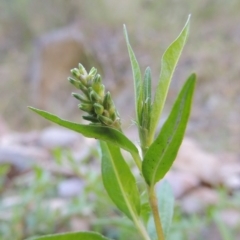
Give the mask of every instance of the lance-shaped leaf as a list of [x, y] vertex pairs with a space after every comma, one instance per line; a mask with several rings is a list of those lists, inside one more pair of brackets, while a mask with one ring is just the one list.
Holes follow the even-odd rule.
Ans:
[[110, 240], [110, 239], [103, 236], [97, 233], [93, 232], [70, 232], [68, 233], [56, 234], [52, 235], [48, 235], [40, 237], [37, 237], [29, 238], [26, 240]]
[[161, 115], [166, 98], [170, 83], [175, 69], [186, 41], [188, 35], [189, 29], [189, 27], [190, 15], [183, 29], [180, 34], [177, 38], [168, 48], [163, 55], [161, 62], [161, 71], [159, 81], [157, 86], [151, 113], [150, 133], [149, 135], [153, 138], [156, 129]]
[[153, 143], [149, 148], [143, 160], [142, 169], [144, 177], [147, 183], [152, 186], [158, 181], [163, 178], [173, 163], [175, 159], [183, 138], [187, 124], [190, 113], [192, 100], [196, 79], [196, 75], [192, 74], [188, 79], [184, 85], [175, 103], [168, 118], [164, 124], [159, 134], [156, 139]]
[[131, 63], [134, 81], [135, 102], [135, 106], [136, 112], [137, 121], [140, 122], [141, 113], [142, 109], [142, 83], [140, 67], [129, 41], [127, 30], [125, 24], [124, 27], [124, 32], [125, 38], [127, 45], [129, 55]]
[[[163, 181], [160, 186], [157, 190], [157, 194], [158, 206], [161, 222], [165, 238], [167, 239], [168, 233], [170, 229], [172, 221], [174, 209], [174, 197], [171, 186], [170, 185], [167, 181]], [[152, 215], [149, 219], [148, 224], [148, 230], [149, 234], [151, 237], [151, 239], [157, 239], [157, 236], [153, 217]]]
[[148, 146], [148, 139], [149, 129], [151, 114], [151, 72], [150, 67], [147, 67], [145, 71], [143, 84], [142, 97], [142, 111], [140, 116], [139, 129], [139, 136], [141, 144], [141, 147], [144, 153], [146, 150]]
[[121, 153], [119, 148], [114, 145], [107, 143], [101, 141], [102, 159], [102, 177], [105, 188], [108, 194], [117, 207], [131, 219], [136, 223], [138, 216], [140, 212], [140, 198], [138, 190], [135, 179], [129, 167], [125, 161]]
[[99, 139], [116, 145], [121, 148], [126, 150], [133, 154], [138, 154], [138, 150], [134, 144], [124, 135], [119, 131], [112, 128], [107, 127], [99, 125], [85, 125], [76, 123], [61, 119], [61, 118], [57, 117], [57, 116], [42, 110], [37, 109], [32, 107], [29, 107], [30, 109], [46, 119], [51, 121], [59, 125], [80, 133], [86, 137]]
[[147, 67], [144, 75], [143, 90], [142, 95], [143, 93], [143, 105], [141, 117], [141, 126], [146, 129], [149, 129], [150, 120], [151, 104], [151, 71], [150, 67]]

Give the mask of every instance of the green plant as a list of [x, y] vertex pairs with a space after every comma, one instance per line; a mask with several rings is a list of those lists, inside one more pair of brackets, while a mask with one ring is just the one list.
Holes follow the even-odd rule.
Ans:
[[[50, 199], [51, 199], [56, 191], [55, 186], [57, 182], [50, 173], [39, 168], [35, 167], [33, 171], [25, 175], [12, 180], [11, 185], [1, 193], [0, 206], [0, 239], [4, 240], [9, 239], [23, 239], [36, 233], [42, 234], [48, 231], [54, 231], [57, 222], [53, 220], [59, 217], [59, 213], [50, 209], [48, 205], [43, 202]], [[48, 214], [48, 220], [43, 218]]]
[[[91, 225], [92, 229], [102, 231], [103, 222], [104, 224], [112, 227], [106, 229], [108, 235], [110, 235], [110, 231], [114, 230], [115, 235], [123, 235], [127, 236], [134, 233], [130, 220], [123, 223], [120, 214], [111, 205], [111, 199], [107, 198], [101, 182], [101, 177], [99, 172], [94, 169], [99, 162], [92, 162], [90, 156], [99, 156], [99, 151], [92, 147], [89, 147], [89, 156], [87, 156], [80, 161], [75, 159], [70, 150], [58, 148], [53, 151], [54, 156], [53, 160], [57, 163], [53, 168], [45, 165], [41, 166], [33, 166], [33, 170], [19, 176], [9, 179], [8, 174], [12, 166], [5, 164], [0, 166], [0, 182], [2, 183], [0, 203], [0, 240], [21, 240], [34, 235], [40, 236], [55, 232], [64, 231], [63, 229], [70, 231], [74, 228], [74, 222], [86, 217], [91, 220]], [[86, 183], [82, 187], [81, 194], [68, 198], [60, 198], [59, 193], [59, 186], [70, 176], [81, 179]], [[113, 216], [112, 221], [104, 216]], [[117, 226], [121, 225], [121, 226], [118, 231]], [[86, 168], [82, 172], [82, 167]], [[68, 167], [66, 169], [66, 162]]]
[[[126, 28], [124, 25], [124, 31], [133, 72], [135, 97], [136, 123], [139, 135], [141, 152], [137, 148], [134, 143], [125, 136], [121, 128], [121, 124], [120, 117], [109, 92], [105, 93], [105, 88], [102, 82], [101, 76], [97, 74], [97, 70], [93, 67], [88, 73], [82, 65], [71, 70], [72, 76], [68, 79], [76, 88], [81, 90], [82, 93], [73, 93], [73, 96], [80, 101], [79, 108], [88, 114], [82, 118], [91, 122], [88, 126], [67, 121], [45, 111], [30, 107], [30, 109], [47, 119], [60, 125], [80, 133], [86, 137], [99, 139], [102, 153], [102, 176], [104, 187], [112, 200], [119, 210], [123, 212], [135, 225], [142, 238], [146, 240], [155, 239], [162, 240], [166, 239], [170, 228], [173, 213], [174, 201], [170, 186], [164, 181], [159, 191], [155, 193], [155, 184], [162, 179], [169, 170], [175, 159], [184, 135], [190, 112], [196, 77], [193, 73], [187, 80], [179, 94], [169, 115], [169, 116], [159, 132], [156, 136], [156, 130], [165, 102], [172, 76], [187, 38], [189, 29], [189, 17], [186, 24], [178, 37], [168, 48], [163, 55], [162, 60], [160, 78], [158, 83], [153, 101], [151, 95], [151, 72], [149, 66], [146, 70], [142, 81], [140, 68], [137, 60], [129, 42]], [[32, 239], [39, 239], [48, 240], [59, 239], [63, 240], [68, 239], [101, 240], [108, 239], [97, 233], [91, 232], [78, 232], [76, 233], [67, 233], [36, 238]], [[126, 162], [121, 152], [121, 149], [128, 151], [134, 160], [145, 183], [145, 189], [140, 193], [134, 176], [129, 166]], [[147, 202], [142, 195], [146, 196], [147, 192]]]

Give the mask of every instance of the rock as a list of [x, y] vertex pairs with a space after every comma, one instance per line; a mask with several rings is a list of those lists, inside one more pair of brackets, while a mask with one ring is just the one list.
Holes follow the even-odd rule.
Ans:
[[179, 171], [181, 171], [188, 172], [196, 176], [203, 182], [209, 184], [213, 186], [218, 185], [220, 182], [220, 177], [218, 171], [221, 165], [220, 164], [220, 160], [214, 155], [204, 151], [191, 139], [187, 138], [185, 138], [180, 148], [176, 159], [174, 163], [173, 167]]
[[187, 172], [182, 172], [176, 171], [172, 170], [174, 171], [169, 171], [166, 175], [164, 179], [166, 179], [170, 184], [173, 190], [173, 191], [175, 198], [178, 198], [182, 196], [186, 193], [190, 191], [192, 189], [200, 185], [200, 181], [196, 176], [191, 173]]
[[[118, 33], [110, 28], [102, 27], [93, 31], [88, 28], [83, 35], [84, 27], [80, 22], [76, 22], [68, 26], [52, 31], [38, 38], [34, 46], [34, 52], [29, 74], [29, 83], [31, 96], [31, 100], [35, 106], [49, 110], [54, 110], [55, 114], [60, 115], [65, 118], [71, 113], [72, 117], [76, 108], [75, 100], [69, 95], [69, 91], [72, 91], [71, 85], [68, 83], [67, 78], [70, 74], [70, 70], [75, 67], [80, 63], [89, 71], [92, 67], [97, 68], [99, 73], [103, 76], [106, 89], [110, 90], [114, 97], [116, 105], [126, 110], [122, 113], [130, 119], [129, 113], [134, 114], [134, 105], [133, 101], [128, 101], [132, 94], [133, 84], [129, 89], [129, 78], [131, 75], [131, 70], [128, 66], [129, 57], [126, 51], [125, 41], [121, 32]], [[122, 54], [124, 50], [126, 54]], [[63, 112], [63, 105], [65, 110]]]
[[84, 46], [83, 41], [84, 36], [74, 25], [66, 27], [48, 33], [42, 36], [35, 42], [35, 46], [34, 53], [30, 75], [30, 91], [32, 95], [32, 101], [40, 107], [44, 108], [49, 99], [49, 95], [55, 94], [55, 98], [59, 96], [59, 92], [61, 88], [64, 84], [67, 85], [67, 78], [72, 68], [77, 67], [77, 64], [80, 62], [84, 64], [88, 63], [89, 57], [87, 51]]
[[10, 146], [0, 146], [0, 163], [7, 163], [11, 164], [17, 168], [18, 170], [23, 171], [28, 169], [39, 161], [43, 161], [49, 159], [49, 155], [44, 149], [40, 149], [36, 147], [23, 146], [17, 145], [14, 145]]
[[67, 212], [68, 207], [68, 203], [65, 199], [59, 198], [52, 198], [54, 199], [49, 199], [46, 201], [44, 201], [44, 205], [48, 207], [51, 211], [54, 211], [59, 212], [64, 215], [64, 214], [68, 214], [68, 210]]
[[214, 189], [212, 189], [205, 187], [200, 187], [196, 189], [195, 189], [188, 194], [182, 198], [181, 197], [180, 204], [182, 211], [188, 214], [193, 214], [203, 212], [206, 207], [217, 204], [219, 200], [219, 197], [217, 193]]
[[91, 230], [91, 225], [88, 219], [85, 218], [87, 217], [82, 218], [76, 217], [72, 217], [70, 220], [70, 225], [71, 231], [87, 231]]
[[228, 189], [232, 191], [239, 190], [240, 190], [240, 175], [232, 175], [225, 179], [223, 179], [223, 185]]
[[22, 145], [26, 146], [35, 145], [35, 146], [37, 145], [37, 141], [39, 136], [39, 132], [37, 131], [33, 131], [25, 133], [20, 133], [16, 132], [10, 133], [3, 136], [2, 137], [0, 140], [0, 145], [3, 146], [18, 145]]
[[226, 227], [235, 228], [239, 226], [240, 224], [240, 209], [228, 208], [229, 209], [224, 209], [219, 212], [219, 217]]
[[81, 136], [81, 141], [77, 142], [79, 143], [72, 147], [74, 148], [73, 149], [72, 154], [73, 158], [79, 161], [82, 161], [80, 160], [85, 159], [91, 155], [92, 155], [92, 149], [94, 149], [98, 150], [98, 141], [97, 143], [96, 139], [90, 138], [82, 138]]
[[67, 179], [61, 182], [58, 187], [58, 193], [60, 197], [71, 197], [78, 196], [82, 193], [84, 186], [84, 181], [76, 178], [71, 178], [73, 179]]
[[220, 177], [222, 185], [223, 185], [229, 189], [230, 191], [239, 190], [240, 190], [240, 162], [238, 158], [234, 155], [230, 154], [222, 154], [222, 156], [220, 156], [221, 162], [219, 170], [218, 170]]
[[72, 147], [78, 143], [80, 142], [81, 138], [80, 134], [79, 134], [75, 132], [64, 128], [56, 127], [50, 127], [45, 129], [40, 133], [39, 137], [39, 141], [38, 139], [40, 146], [41, 146], [47, 149], [52, 149], [60, 147]]

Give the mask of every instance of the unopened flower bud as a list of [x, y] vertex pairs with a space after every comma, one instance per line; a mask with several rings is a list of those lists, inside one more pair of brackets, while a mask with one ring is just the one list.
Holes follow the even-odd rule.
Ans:
[[89, 99], [87, 99], [87, 97], [82, 94], [76, 93], [72, 93], [72, 96], [81, 101], [82, 102], [87, 103], [91, 103]]
[[110, 126], [114, 123], [113, 122], [110, 118], [102, 116], [103, 115], [98, 115], [98, 117], [99, 121], [108, 126]]
[[79, 109], [80, 109], [86, 112], [91, 113], [92, 113], [94, 109], [93, 110], [93, 105], [91, 104], [85, 103], [81, 103], [78, 105]]
[[80, 82], [71, 77], [68, 77], [68, 81], [78, 89], [80, 89], [79, 84]]
[[102, 85], [102, 80], [100, 75], [98, 73], [93, 80], [92, 87], [95, 92], [99, 94], [99, 96], [103, 97], [104, 95], [105, 88], [103, 84]]
[[93, 107], [94, 105], [94, 110], [97, 115], [102, 115], [102, 114], [104, 110], [103, 106], [102, 105], [98, 103], [94, 103]]
[[114, 113], [110, 115], [111, 119], [114, 121], [120, 116], [115, 112], [117, 111], [114, 111]]
[[87, 81], [88, 76], [86, 75], [80, 75], [79, 79], [84, 86], [87, 87], [88, 87], [87, 84], [88, 86]]
[[82, 90], [87, 96], [88, 94], [88, 90], [81, 82], [74, 79], [70, 77], [68, 77], [68, 81], [72, 84], [78, 89]]
[[121, 125], [119, 116], [117, 112], [113, 101], [111, 97], [110, 92], [105, 93], [105, 87], [102, 83], [101, 75], [97, 74], [97, 69], [93, 67], [88, 73], [81, 63], [80, 65], [79, 63], [78, 68], [71, 69], [72, 77], [67, 78], [74, 86], [82, 91], [82, 93], [72, 93], [73, 96], [81, 102], [78, 107], [82, 110], [88, 113], [88, 116], [83, 116], [83, 119], [90, 121], [94, 124], [101, 124], [115, 128], [121, 131]]
[[79, 70], [76, 68], [72, 69], [71, 68], [71, 72], [74, 77], [79, 78], [80, 76]]
[[108, 110], [111, 105], [112, 105], [112, 101], [111, 96], [109, 91], [108, 91], [105, 96], [104, 99], [103, 103], [104, 107], [104, 108]]
[[82, 116], [83, 118], [84, 119], [92, 122], [93, 123], [99, 123], [99, 121], [96, 116], [90, 115], [86, 116]]
[[[89, 93], [91, 101], [94, 102], [100, 102], [98, 103], [102, 102], [102, 100], [100, 96], [93, 90], [90, 90], [90, 95]], [[93, 89], [91, 87], [88, 89]]]
[[100, 85], [102, 83], [102, 79], [100, 74], [98, 74], [94, 77], [93, 81], [95, 84]]
[[97, 69], [93, 67], [92, 66], [91, 70], [90, 70], [88, 75], [90, 75], [94, 77], [96, 75], [97, 71]]
[[118, 129], [119, 130], [121, 130], [121, 122], [119, 117], [117, 117], [115, 121], [114, 121], [112, 126]]
[[103, 113], [101, 114], [104, 116], [109, 118], [110, 116], [108, 111], [104, 109]]
[[83, 66], [83, 65], [79, 63], [78, 65], [79, 73], [82, 75], [86, 76], [87, 75], [87, 71], [86, 70]]
[[107, 93], [104, 98], [103, 105], [106, 110], [108, 110], [109, 114], [112, 115], [115, 111], [115, 107], [111, 97], [110, 92], [107, 92]]
[[97, 93], [98, 93], [99, 96], [103, 99], [104, 98], [105, 90], [105, 86], [102, 84], [101, 84]]

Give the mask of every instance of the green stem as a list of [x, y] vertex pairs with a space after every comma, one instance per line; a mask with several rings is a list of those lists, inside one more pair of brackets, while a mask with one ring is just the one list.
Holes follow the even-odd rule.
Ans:
[[145, 240], [151, 240], [144, 226], [141, 221], [134, 221], [134, 222], [140, 233], [144, 239]]
[[[157, 198], [155, 194], [154, 186], [150, 186], [152, 187], [147, 186], [148, 190], [149, 198], [149, 202], [151, 207], [155, 225], [156, 232], [158, 239], [159, 240], [165, 240], [160, 217], [158, 207], [158, 203]], [[139, 135], [141, 144], [141, 148], [143, 157], [143, 159], [149, 147], [152, 143], [154, 139], [154, 135], [150, 135], [149, 131], [145, 129], [145, 132], [143, 129], [139, 129]]]
[[152, 211], [155, 224], [156, 231], [158, 238], [158, 240], [165, 240], [165, 238], [164, 236], [161, 222], [158, 208], [158, 204], [154, 189], [154, 187], [149, 187], [148, 189], [149, 197], [149, 201]]
[[132, 156], [137, 166], [141, 173], [142, 164], [142, 161], [138, 153], [131, 153]]
[[142, 156], [144, 157], [148, 149], [148, 148], [150, 145], [148, 141], [148, 130], [144, 128], [140, 127], [139, 128], [139, 135], [141, 148], [142, 152]]

